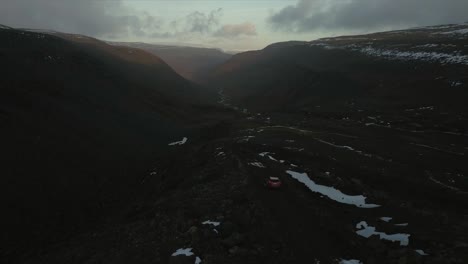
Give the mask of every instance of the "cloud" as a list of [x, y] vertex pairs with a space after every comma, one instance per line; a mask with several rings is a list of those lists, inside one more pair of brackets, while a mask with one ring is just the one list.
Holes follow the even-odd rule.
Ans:
[[256, 27], [253, 23], [246, 22], [239, 24], [228, 24], [220, 26], [223, 10], [219, 8], [206, 13], [196, 11], [191, 13], [184, 17], [171, 21], [169, 24], [168, 30], [164, 32], [156, 32], [150, 35], [150, 37], [158, 39], [164, 38], [165, 39], [169, 38], [187, 41], [188, 40], [202, 37], [206, 39], [214, 37], [217, 38], [229, 38], [229, 39], [241, 36], [252, 36], [257, 35]]
[[222, 14], [222, 9], [220, 8], [215, 10], [214, 10], [207, 14], [200, 12], [196, 11], [191, 13], [185, 18], [188, 32], [201, 33], [205, 33], [210, 32], [214, 27], [219, 25]]
[[185, 16], [171, 21], [165, 29], [167, 31], [160, 31], [152, 33], [149, 37], [156, 38], [172, 38], [184, 40], [190, 39], [196, 37], [204, 37], [209, 36], [213, 33], [215, 29], [219, 27], [220, 22], [222, 15], [223, 9], [219, 8], [211, 11], [207, 13], [196, 11], [192, 12]]
[[228, 24], [223, 26], [213, 34], [215, 35], [213, 36], [230, 38], [241, 36], [253, 36], [257, 35], [256, 26], [253, 24], [249, 22], [244, 22], [246, 23], [238, 24]]
[[87, 35], [100, 38], [125, 40], [126, 39], [139, 39], [143, 40], [154, 39], [169, 39], [189, 41], [193, 39], [212, 38], [231, 38], [241, 36], [251, 36], [257, 34], [254, 24], [246, 23], [235, 25], [222, 25], [221, 20], [223, 13], [223, 9], [217, 8], [207, 12], [194, 11], [166, 23], [162, 18], [143, 11], [138, 11], [127, 5], [129, 1], [118, 0], [16, 0], [14, 1], [3, 1], [0, 10], [0, 24], [15, 27], [53, 30], [63, 32]]
[[100, 38], [115, 39], [137, 38], [144, 39], [152, 38], [157, 39], [167, 39], [171, 38], [188, 39], [198, 36], [212, 35], [219, 27], [223, 9], [219, 8], [206, 13], [195, 11], [172, 21], [166, 25], [164, 20], [147, 12], [137, 11], [125, 5], [123, 0], [17, 0], [3, 2], [0, 11], [0, 23], [14, 27], [55, 30], [62, 32], [82, 34]]
[[366, 31], [379, 29], [452, 23], [458, 23], [468, 20], [468, 1], [464, 0], [354, 0], [300, 0], [294, 5], [290, 5], [282, 9], [268, 17], [267, 21], [275, 30], [301, 32], [311, 32], [319, 30], [343, 30]]
[[71, 0], [16, 0], [14, 1], [2, 1], [2, 7], [0, 10], [0, 23], [15, 27], [33, 28], [40, 29], [49, 29], [59, 31], [83, 34], [92, 36], [107, 37], [143, 36], [160, 28], [163, 22], [160, 18], [151, 15], [145, 12], [137, 12], [123, 5], [122, 0], [107, 0], [93, 1], [85, 0], [81, 1]]

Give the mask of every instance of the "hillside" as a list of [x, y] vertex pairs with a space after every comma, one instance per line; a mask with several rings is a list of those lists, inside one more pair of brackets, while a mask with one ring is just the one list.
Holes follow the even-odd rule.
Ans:
[[216, 67], [228, 60], [232, 55], [225, 53], [218, 49], [208, 48], [190, 47], [178, 46], [162, 45], [142, 43], [119, 42], [109, 44], [130, 47], [141, 49], [151, 53], [161, 58], [166, 62], [178, 73], [185, 78], [192, 81], [198, 82], [206, 75]]
[[464, 100], [467, 96], [468, 42], [468, 24], [460, 24], [378, 33], [366, 35], [329, 38], [308, 42], [289, 42], [273, 44], [262, 50], [238, 54], [215, 70], [205, 82], [214, 87], [224, 90], [224, 94], [233, 104], [253, 110], [303, 109], [308, 110], [321, 106], [330, 109], [347, 108], [352, 103], [356, 109], [395, 108], [407, 108], [420, 107], [428, 105], [437, 106], [449, 111], [467, 110]]
[[66, 34], [33, 32], [2, 27], [0, 31], [0, 70], [2, 74], [0, 81], [0, 120], [2, 135], [0, 140], [2, 161], [1, 197], [6, 206], [3, 212], [2, 225], [8, 227], [1, 237], [6, 253], [14, 254], [14, 249], [34, 247], [44, 241], [52, 241], [101, 222], [117, 207], [123, 206], [136, 197], [140, 190], [138, 172], [145, 171], [157, 153], [164, 152], [168, 144], [190, 134], [202, 123], [208, 124], [213, 115], [204, 115], [214, 109], [214, 96], [182, 78], [158, 57], [140, 50], [126, 47], [114, 47], [92, 38]]

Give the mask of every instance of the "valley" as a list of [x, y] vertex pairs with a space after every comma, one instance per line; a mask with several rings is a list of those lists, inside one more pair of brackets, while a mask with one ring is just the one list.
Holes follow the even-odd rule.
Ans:
[[[196, 85], [182, 78], [154, 54], [127, 46], [115, 46], [93, 39], [59, 33], [47, 34], [0, 28], [3, 40], [23, 38], [38, 40], [37, 48], [26, 55], [12, 49], [25, 41], [21, 39], [0, 49], [4, 72], [11, 77], [2, 79], [1, 119], [4, 127], [3, 154], [8, 155], [7, 177], [2, 184], [11, 217], [5, 224], [12, 228], [4, 238], [0, 258], [9, 263], [211, 263], [465, 263], [468, 259], [468, 141], [466, 100], [468, 77], [466, 24], [366, 35], [274, 44], [262, 50], [237, 54], [200, 75]], [[11, 65], [35, 76], [26, 84], [17, 82]], [[50, 55], [49, 45], [39, 45], [44, 39], [64, 49], [64, 53]], [[25, 62], [37, 65], [60, 64], [39, 72], [22, 66]], [[283, 184], [277, 190], [264, 186], [269, 177], [278, 177]], [[77, 71], [90, 79], [53, 79]], [[23, 185], [32, 179], [40, 183], [25, 190]], [[83, 65], [74, 65], [77, 57], [84, 58]], [[50, 208], [39, 213], [29, 211], [43, 208], [42, 204]], [[43, 80], [56, 81], [31, 85]], [[80, 167], [90, 170], [76, 173]], [[83, 214], [90, 218], [76, 220]], [[50, 63], [47, 56], [58, 59]], [[93, 153], [100, 158], [86, 157]], [[92, 73], [103, 70], [104, 75]]]

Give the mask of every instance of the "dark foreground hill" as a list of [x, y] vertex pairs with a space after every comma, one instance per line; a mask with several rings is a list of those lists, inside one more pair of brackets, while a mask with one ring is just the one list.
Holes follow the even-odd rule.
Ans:
[[110, 43], [116, 45], [137, 48], [147, 51], [161, 58], [166, 62], [178, 73], [185, 78], [193, 81], [198, 82], [218, 66], [228, 60], [232, 55], [225, 53], [218, 49], [210, 48], [191, 47], [179, 46], [162, 45], [142, 43], [119, 42], [117, 43]]
[[141, 179], [138, 172], [149, 169], [147, 165], [155, 154], [164, 152], [169, 142], [177, 141], [191, 133], [203, 122], [210, 122], [210, 118], [205, 114], [213, 110], [214, 95], [205, 92], [198, 86], [183, 79], [158, 57], [138, 49], [111, 46], [97, 40], [82, 36], [17, 30], [3, 27], [0, 30], [0, 146], [1, 160], [0, 195], [4, 206], [1, 223], [5, 228], [1, 235], [2, 255], [16, 255], [15, 250], [41, 246], [41, 242], [53, 240], [103, 221], [103, 217], [117, 207], [122, 206], [137, 196]]

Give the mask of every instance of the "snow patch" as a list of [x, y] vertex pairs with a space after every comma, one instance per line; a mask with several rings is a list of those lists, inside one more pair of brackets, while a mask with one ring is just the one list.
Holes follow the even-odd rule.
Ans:
[[255, 138], [255, 136], [247, 136], [243, 137], [237, 141], [238, 143], [245, 142], [250, 142], [248, 141], [252, 138]]
[[202, 223], [202, 224], [207, 225], [211, 225], [216, 227], [220, 225], [222, 223], [208, 220], [203, 222]]
[[400, 246], [407, 246], [409, 243], [409, 239], [410, 235], [408, 234], [399, 233], [395, 234], [387, 234], [383, 232], [377, 232], [375, 227], [371, 226], [368, 225], [366, 221], [362, 221], [356, 225], [356, 228], [359, 229], [356, 233], [361, 236], [368, 238], [373, 235], [377, 235], [381, 238], [379, 239], [395, 242], [397, 241], [400, 242]]
[[434, 106], [427, 106], [425, 107], [420, 107], [419, 110], [429, 110], [433, 111], [434, 110]]
[[418, 249], [414, 251], [420, 255], [425, 256], [429, 255], [423, 251], [424, 250]]
[[392, 217], [381, 217], [380, 219], [385, 222], [390, 222], [392, 219]]
[[275, 153], [265, 152], [261, 152], [263, 153], [259, 153], [259, 156], [263, 157], [267, 157], [271, 160], [278, 162], [279, 162], [279, 161], [270, 155], [268, 154], [273, 154]]
[[354, 259], [348, 260], [341, 259], [343, 260], [340, 260], [339, 264], [362, 264], [362, 262], [358, 260]]
[[[323, 48], [327, 50], [330, 50], [337, 49], [336, 47], [329, 45], [328, 45], [324, 43], [311, 43], [310, 46], [322, 47]], [[322, 39], [323, 41], [327, 41], [327, 39]]]
[[365, 204], [366, 197], [362, 195], [358, 195], [354, 196], [345, 194], [338, 190], [332, 187], [317, 184], [312, 180], [308, 177], [307, 173], [301, 173], [289, 170], [285, 172], [298, 181], [305, 185], [313, 192], [319, 193], [326, 196], [335, 201], [345, 204], [354, 205], [361, 208], [373, 208], [378, 207], [381, 205], [371, 204]]
[[446, 53], [430, 52], [417, 51], [419, 52], [406, 51], [392, 50], [379, 49], [371, 47], [365, 47], [358, 49], [352, 49], [360, 52], [370, 56], [378, 57], [382, 57], [388, 59], [394, 59], [408, 61], [412, 60], [416, 60], [430, 62], [436, 62], [444, 64], [459, 64], [468, 65], [468, 55], [463, 55], [458, 53], [450, 54]]
[[168, 144], [169, 146], [182, 145], [186, 143], [188, 139], [189, 138], [183, 137], [184, 138], [180, 141], [173, 142]]
[[254, 166], [261, 168], [265, 168], [265, 166], [260, 162], [251, 162], [253, 163], [248, 163], [249, 165]]
[[285, 149], [293, 151], [303, 151], [306, 149], [302, 148], [290, 147], [282, 147]]
[[457, 34], [468, 34], [468, 28], [464, 28], [464, 29], [455, 30], [451, 31], [442, 32], [436, 33], [439, 34], [450, 34], [448, 35]]
[[178, 256], [182, 255], [187, 256], [191, 256], [195, 254], [192, 252], [192, 248], [179, 248], [181, 249], [177, 249], [172, 255], [173, 256]]
[[399, 224], [395, 224], [395, 226], [405, 227], [409, 225], [408, 223], [403, 223]]
[[426, 44], [424, 45], [420, 45], [413, 47], [416, 48], [434, 48], [440, 46], [437, 44]]

